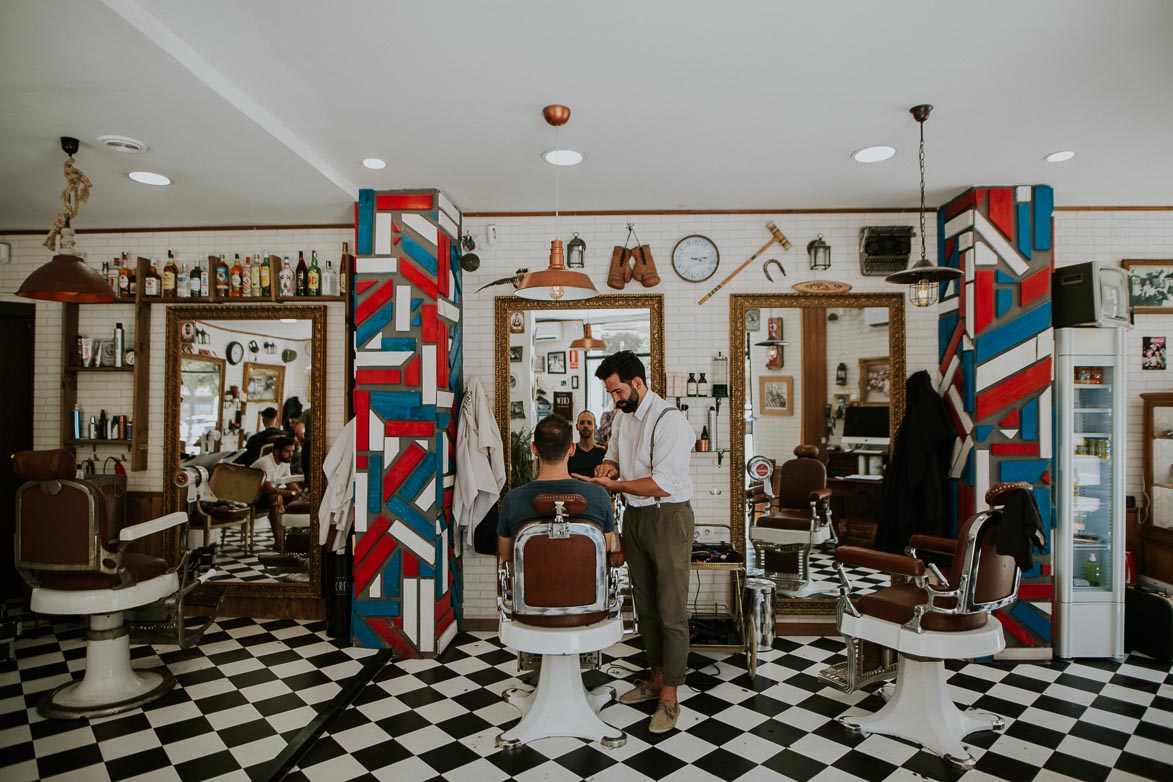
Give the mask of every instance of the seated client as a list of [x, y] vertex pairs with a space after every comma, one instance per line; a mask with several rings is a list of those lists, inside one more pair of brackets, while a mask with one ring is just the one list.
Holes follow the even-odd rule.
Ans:
[[287, 481], [291, 475], [290, 464], [294, 451], [294, 442], [292, 438], [281, 436], [274, 441], [272, 451], [251, 464], [252, 468], [265, 472], [265, 481], [262, 486], [262, 503], [270, 509], [268, 515], [276, 544], [280, 547], [282, 540], [282, 532], [280, 520], [284, 512], [286, 499], [294, 500], [302, 494], [299, 484]]

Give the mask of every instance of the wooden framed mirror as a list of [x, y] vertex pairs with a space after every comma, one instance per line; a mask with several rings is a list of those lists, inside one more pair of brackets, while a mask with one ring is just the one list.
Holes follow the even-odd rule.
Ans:
[[[904, 298], [902, 294], [864, 293], [856, 294], [735, 294], [730, 297], [730, 522], [735, 545], [744, 554], [747, 549], [747, 458], [762, 454], [779, 464], [792, 457], [796, 445], [816, 444], [831, 474], [843, 501], [867, 500], [867, 495], [879, 496], [877, 480], [849, 479], [845, 471], [856, 472], [857, 453], [840, 450], [846, 408], [867, 406], [866, 416], [874, 427], [876, 417], [887, 411], [887, 438], [893, 438], [904, 414], [905, 343], [904, 328]], [[788, 414], [779, 416], [777, 399], [771, 402], [775, 409], [763, 410], [758, 396], [761, 378], [793, 378]], [[807, 598], [778, 598], [778, 614], [833, 614], [834, 596], [823, 595]], [[757, 331], [747, 329], [747, 313], [755, 310], [748, 324], [759, 324]]]
[[[318, 305], [248, 305], [173, 305], [166, 310], [164, 402], [164, 500], [167, 511], [189, 510], [185, 495], [173, 488], [173, 477], [180, 466], [203, 466], [210, 474], [217, 463], [244, 458], [248, 437], [258, 431], [261, 410], [272, 408], [282, 413], [299, 407], [302, 434], [291, 470], [306, 477], [307, 514], [287, 512], [277, 536], [273, 534], [265, 507], [255, 508], [251, 542], [236, 527], [214, 530], [216, 546], [212, 567], [219, 572], [213, 579], [230, 585], [229, 597], [319, 597], [321, 593], [317, 511], [323, 489], [320, 466], [324, 453], [324, 414], [326, 402], [325, 383], [327, 306]], [[216, 412], [197, 414], [193, 408], [208, 406], [193, 383], [210, 387], [212, 367], [219, 373]], [[179, 540], [172, 537], [167, 547], [173, 558], [178, 556]], [[206, 336], [195, 342], [184, 336], [197, 329]], [[192, 531], [202, 528], [196, 513], [192, 510]], [[191, 545], [201, 545], [202, 532], [193, 536]], [[239, 349], [248, 344], [251, 355]]]
[[[495, 390], [496, 418], [503, 439], [507, 481], [505, 491], [512, 487], [514, 470], [523, 477], [529, 442], [527, 435], [540, 418], [553, 411], [555, 400], [568, 400], [574, 415], [587, 408], [595, 412], [597, 418], [612, 405], [600, 381], [594, 378], [595, 368], [604, 357], [619, 350], [630, 349], [643, 359], [652, 390], [665, 396], [664, 341], [664, 308], [662, 295], [616, 294], [575, 301], [535, 301], [513, 296], [495, 298]], [[606, 348], [587, 349], [571, 347], [572, 342], [583, 337], [589, 326], [592, 338], [604, 340]], [[511, 444], [518, 446], [522, 457], [515, 466]]]

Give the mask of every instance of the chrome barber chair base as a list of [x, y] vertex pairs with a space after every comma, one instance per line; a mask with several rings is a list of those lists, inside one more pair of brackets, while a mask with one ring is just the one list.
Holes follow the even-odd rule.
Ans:
[[608, 748], [620, 747], [626, 743], [626, 734], [602, 721], [598, 715], [598, 710], [616, 695], [612, 687], [603, 687], [589, 694], [582, 683], [578, 655], [560, 655], [546, 654], [543, 660], [538, 686], [531, 692], [525, 693], [514, 688], [505, 693], [505, 700], [523, 712], [523, 717], [517, 725], [497, 736], [496, 744], [499, 748], [512, 749], [539, 739], [559, 736], [579, 738], [589, 741], [598, 741]]

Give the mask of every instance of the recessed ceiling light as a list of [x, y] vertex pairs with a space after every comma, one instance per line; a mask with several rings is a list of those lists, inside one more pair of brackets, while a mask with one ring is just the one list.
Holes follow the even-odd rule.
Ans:
[[1075, 152], [1071, 151], [1056, 151], [1045, 156], [1044, 161], [1051, 163], [1057, 163], [1066, 161], [1071, 159], [1075, 156]]
[[172, 180], [165, 176], [157, 173], [142, 171], [133, 171], [128, 174], [129, 178], [137, 182], [148, 185], [159, 186], [167, 186], [172, 184]]
[[362, 161], [362, 163], [367, 169], [379, 170], [385, 168], [386, 164], [384, 160], [376, 158], [367, 158]]
[[544, 152], [542, 157], [547, 162], [553, 165], [562, 166], [571, 166], [576, 165], [582, 162], [584, 158], [584, 154], [574, 150], [564, 149], [557, 149]]
[[852, 158], [858, 162], [865, 163], [873, 163], [885, 161], [893, 157], [896, 153], [896, 148], [889, 146], [881, 145], [860, 149], [852, 153]]
[[97, 141], [108, 149], [122, 153], [134, 154], [147, 152], [150, 149], [146, 143], [127, 137], [115, 135], [106, 135], [98, 137]]

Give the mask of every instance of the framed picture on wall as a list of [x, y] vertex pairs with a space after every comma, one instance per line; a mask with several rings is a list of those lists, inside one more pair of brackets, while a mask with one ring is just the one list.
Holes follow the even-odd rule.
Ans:
[[1173, 314], [1173, 260], [1146, 260], [1126, 259], [1121, 261], [1121, 266], [1128, 271], [1131, 291], [1131, 303], [1138, 314]]
[[764, 375], [759, 377], [759, 395], [758, 399], [761, 415], [788, 416], [793, 415], [794, 408], [793, 401], [793, 376]]
[[888, 356], [881, 357], [860, 359], [860, 405], [888, 405], [890, 401], [890, 360]]
[[566, 351], [555, 351], [546, 354], [546, 370], [548, 374], [566, 374]]
[[284, 366], [244, 362], [243, 380], [247, 401], [251, 403], [266, 402], [280, 406], [284, 399], [283, 394]]
[[509, 347], [509, 361], [512, 363], [519, 363], [523, 361], [523, 346], [519, 345]]
[[524, 419], [526, 415], [523, 401], [510, 401], [510, 415], [511, 419]]
[[571, 379], [571, 389], [579, 389], [579, 377], [574, 375]]
[[510, 315], [509, 324], [509, 331], [513, 334], [522, 334], [525, 330], [525, 317], [523, 313], [519, 312], [514, 312]]

